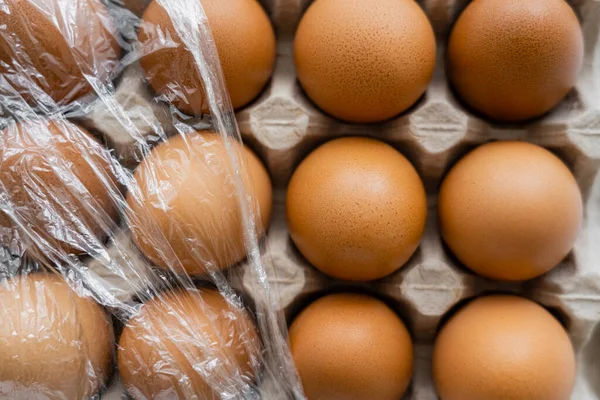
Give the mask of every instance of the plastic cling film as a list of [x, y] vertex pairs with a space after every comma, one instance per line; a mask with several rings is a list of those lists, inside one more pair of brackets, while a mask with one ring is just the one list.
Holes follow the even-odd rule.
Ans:
[[[111, 385], [121, 382], [125, 396], [135, 399], [214, 399], [303, 398], [303, 394], [289, 352], [278, 294], [267, 283], [269, 265], [263, 239], [268, 229], [273, 196], [270, 177], [258, 155], [241, 142], [233, 110], [257, 95], [268, 79], [274, 64], [274, 34], [264, 10], [255, 0], [172, 0], [134, 1], [66, 0], [0, 0], [0, 278], [0, 346], [8, 350], [0, 351], [0, 399], [99, 399]], [[124, 162], [118, 147], [118, 135], [124, 132], [135, 140], [136, 163]], [[223, 39], [223, 26], [236, 28], [243, 48], [254, 47], [258, 62], [246, 62], [249, 52], [235, 51], [236, 43]], [[116, 89], [116, 82], [134, 77], [139, 90], [125, 97]], [[116, 135], [108, 138], [88, 123], [90, 115], [112, 127]], [[245, 23], [244, 9], [256, 16], [256, 21]], [[238, 16], [240, 24], [218, 20]], [[249, 70], [230, 66], [235, 61]], [[139, 108], [126, 102], [140, 102]]]

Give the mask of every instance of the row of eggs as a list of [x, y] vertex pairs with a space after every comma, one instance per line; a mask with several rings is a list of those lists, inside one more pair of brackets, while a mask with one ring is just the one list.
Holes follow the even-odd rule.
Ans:
[[[120, 377], [131, 399], [173, 398], [190, 399], [250, 398], [261, 369], [263, 345], [254, 322], [245, 309], [213, 289], [187, 290], [171, 289], [144, 303], [126, 323], [119, 339], [116, 356]], [[521, 297], [510, 295], [489, 295], [472, 300], [462, 307], [443, 324], [435, 340], [431, 367], [436, 388], [441, 400], [485, 399], [568, 400], [575, 381], [575, 356], [568, 335], [557, 319], [540, 305]], [[0, 342], [4, 349], [0, 356], [0, 398], [88, 399], [97, 394], [108, 381], [112, 373], [114, 341], [112, 322], [96, 302], [73, 291], [61, 278], [51, 274], [36, 273], [13, 278], [0, 284], [3, 307], [0, 316]], [[361, 293], [336, 293], [323, 296], [306, 307], [292, 322], [289, 332], [291, 352], [308, 400], [363, 399], [397, 400], [402, 397], [411, 382], [415, 355], [411, 337], [401, 318], [382, 300]]]
[[[426, 15], [414, 0], [315, 0], [300, 21], [295, 38], [294, 55], [298, 78], [307, 95], [324, 111], [340, 119], [352, 122], [377, 122], [391, 118], [405, 111], [423, 95], [432, 77], [436, 61], [436, 38]], [[584, 44], [580, 25], [575, 13], [564, 0], [523, 1], [486, 0], [472, 2], [459, 17], [450, 35], [447, 46], [447, 68], [450, 82], [463, 100], [475, 110], [495, 120], [518, 121], [537, 117], [551, 110], [575, 85], [583, 60]], [[18, 40], [0, 39], [0, 74], [10, 83], [2, 92], [20, 91], [26, 99], [40, 101], [43, 92], [59, 103], [69, 103], [92, 90], [85, 77], [91, 75], [104, 80], [119, 58], [120, 50], [115, 29], [98, 0], [69, 4], [75, 24], [51, 24], [46, 15], [53, 10], [43, 10], [28, 2], [9, 2], [9, 6], [22, 8], [17, 12], [0, 14], [0, 21]], [[202, 5], [209, 21], [233, 107], [237, 109], [251, 102], [262, 90], [272, 74], [276, 55], [275, 35], [267, 14], [256, 0], [202, 0]], [[208, 104], [193, 56], [181, 42], [194, 41], [174, 26], [168, 10], [156, 0], [144, 12], [138, 34], [140, 63], [153, 90], [187, 114], [196, 115], [208, 112]], [[26, 83], [19, 73], [28, 70]]]
[[[90, 253], [85, 245], [110, 233], [103, 222], [107, 217], [115, 221], [121, 206], [136, 244], [151, 262], [165, 269], [197, 275], [229, 267], [245, 258], [243, 223], [234, 169], [229, 158], [233, 154], [240, 156], [243, 189], [252, 195], [253, 226], [267, 228], [271, 217], [272, 187], [268, 172], [258, 157], [247, 147], [209, 131], [176, 136], [156, 146], [135, 170], [124, 205], [118, 202], [121, 197], [110, 155], [82, 128], [69, 122], [36, 120], [13, 125], [3, 131], [1, 178], [10, 207], [0, 216], [0, 226], [4, 228], [3, 244], [9, 247], [14, 239], [7, 232], [18, 234], [18, 227], [31, 227], [22, 237], [33, 236], [33, 241], [76, 254]], [[411, 163], [396, 148], [372, 138], [348, 137], [331, 140], [311, 152], [298, 166], [289, 182], [286, 205], [287, 221], [292, 240], [308, 261], [321, 271], [340, 280], [367, 281], [385, 277], [404, 265], [416, 250], [424, 232], [427, 215], [427, 200], [423, 183]], [[490, 142], [468, 153], [451, 168], [440, 186], [438, 201], [440, 230], [446, 244], [464, 265], [487, 278], [518, 281], [534, 278], [552, 269], [570, 252], [583, 222], [583, 201], [579, 186], [567, 166], [550, 151], [528, 142]], [[258, 235], [262, 236], [264, 228], [257, 228]]]

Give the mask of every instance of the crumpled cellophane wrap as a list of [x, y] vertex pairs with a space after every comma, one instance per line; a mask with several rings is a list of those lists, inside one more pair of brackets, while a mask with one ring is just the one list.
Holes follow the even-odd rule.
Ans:
[[[2, 135], [0, 149], [0, 399], [99, 399], [108, 387], [122, 381], [127, 396], [136, 399], [245, 399], [260, 398], [265, 384], [273, 398], [290, 398], [303, 396], [285, 340], [285, 323], [277, 311], [278, 296], [268, 287], [263, 238], [266, 229], [247, 165], [248, 153], [242, 146], [207, 19], [199, 0], [155, 0], [169, 15], [175, 31], [162, 31], [160, 26], [144, 27], [154, 31], [153, 41], [142, 44], [136, 38], [143, 21], [129, 9], [142, 9], [148, 1], [132, 0], [128, 10], [118, 3], [95, 0], [0, 0], [0, 111]], [[183, 45], [191, 55], [205, 91], [208, 115], [191, 118], [170, 105], [167, 118], [171, 131], [152, 118], [152, 140], [139, 132], [113, 94], [120, 74], [147, 53]], [[123, 164], [100, 136], [88, 131], [78, 122], [99, 103], [137, 140], [136, 151], [145, 169], [143, 173]], [[250, 270], [255, 281], [249, 294], [233, 283]], [[198, 89], [171, 82], [170, 87], [175, 96]], [[165, 143], [177, 143], [177, 147], [157, 156], [153, 150]], [[174, 100], [154, 93], [156, 105]], [[188, 211], [170, 218], [184, 202]], [[47, 35], [38, 35], [42, 24]], [[190, 173], [201, 170], [203, 177]]]

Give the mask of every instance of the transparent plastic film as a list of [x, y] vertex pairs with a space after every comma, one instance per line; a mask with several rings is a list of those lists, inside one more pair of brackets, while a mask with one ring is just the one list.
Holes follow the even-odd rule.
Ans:
[[[271, 264], [263, 241], [269, 226], [273, 198], [271, 179], [258, 154], [241, 142], [234, 111], [257, 96], [269, 77], [274, 65], [274, 33], [264, 9], [254, 0], [167, 0], [111, 2], [96, 0], [0, 0], [0, 252], [0, 386], [0, 399], [78, 399], [124, 397], [136, 399], [204, 399], [303, 398], [302, 391], [289, 352], [279, 296], [268, 284]], [[235, 47], [255, 47], [256, 60], [232, 68], [220, 66], [233, 55], [248, 55]], [[231, 16], [246, 9], [258, 16], [258, 29], [247, 23], [232, 25]], [[241, 41], [215, 40], [211, 29], [221, 30], [234, 25]], [[127, 136], [127, 148], [120, 147], [122, 136]]]

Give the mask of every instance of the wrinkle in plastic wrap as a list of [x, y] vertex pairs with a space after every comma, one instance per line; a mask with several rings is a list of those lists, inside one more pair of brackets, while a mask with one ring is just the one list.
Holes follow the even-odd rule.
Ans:
[[[205, 12], [199, 0], [153, 0], [168, 14], [173, 30], [151, 25], [120, 5], [93, 0], [0, 0], [0, 233], [0, 399], [97, 399], [112, 381], [121, 380], [131, 399], [217, 399], [259, 398], [265, 385], [273, 398], [303, 397], [285, 339], [283, 317], [276, 313], [278, 298], [268, 286], [261, 248], [269, 220], [272, 195], [270, 179], [259, 158], [241, 142]], [[149, 53], [183, 46], [202, 82], [192, 88], [175, 81], [169, 84], [171, 98], [155, 92], [155, 102], [160, 103], [201, 90], [211, 115], [200, 118], [185, 116], [171, 104], [169, 117], [177, 133], [170, 138], [162, 124], [153, 124], [158, 144], [149, 143], [113, 95], [119, 74]], [[134, 169], [121, 165], [109, 147], [77, 121], [98, 102], [102, 102], [116, 120], [136, 139], [141, 163]], [[251, 296], [233, 284], [245, 269], [255, 280]], [[140, 30], [151, 32], [149, 42], [137, 41]], [[102, 265], [105, 271], [100, 275], [92, 266]]]

